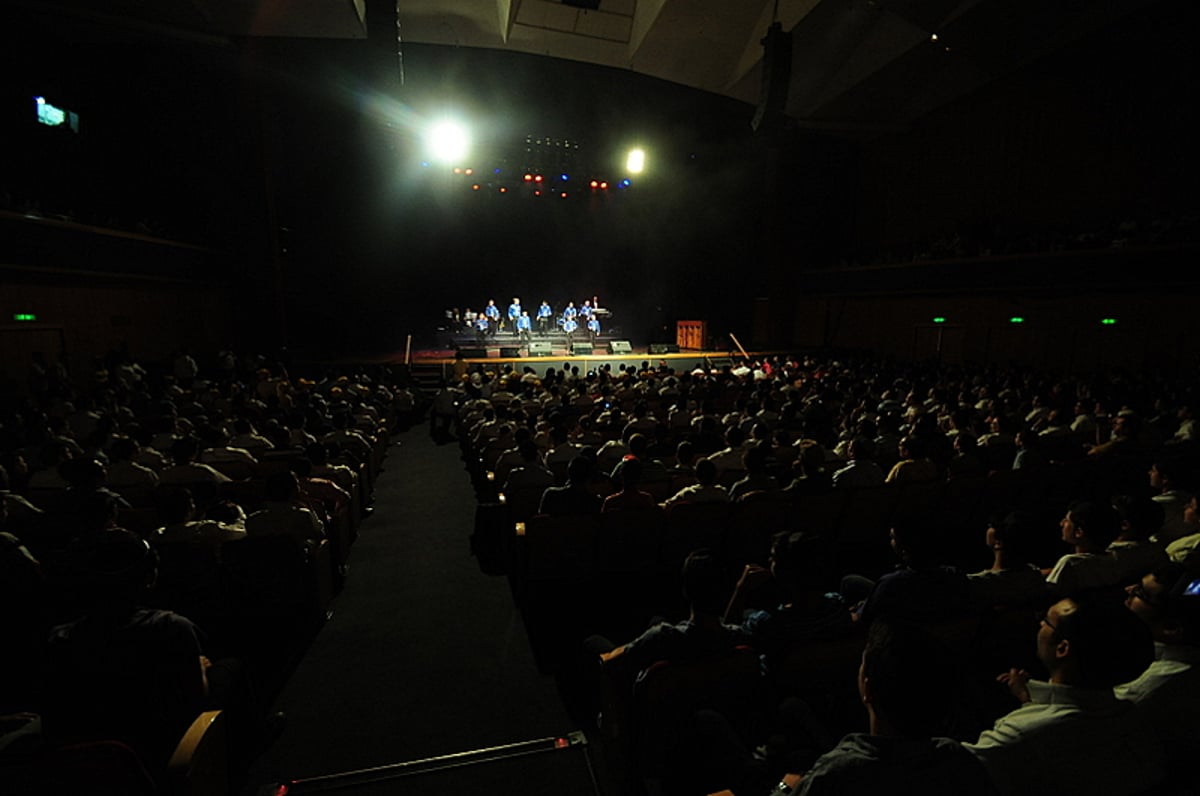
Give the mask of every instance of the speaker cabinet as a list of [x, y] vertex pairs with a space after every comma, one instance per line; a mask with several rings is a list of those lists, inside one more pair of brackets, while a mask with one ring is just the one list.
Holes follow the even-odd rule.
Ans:
[[649, 354], [658, 354], [679, 353], [680, 349], [678, 345], [673, 343], [651, 343], [649, 347]]
[[531, 341], [528, 345], [528, 352], [529, 356], [552, 356], [552, 344], [548, 341]]
[[516, 358], [520, 357], [520, 352], [519, 347], [513, 346], [502, 346], [500, 349], [500, 357], [505, 358]]
[[628, 354], [632, 353], [631, 343], [627, 340], [612, 340], [608, 342], [608, 352], [611, 354]]
[[592, 343], [573, 343], [571, 349], [572, 356], [583, 356], [592, 355], [594, 349]]
[[472, 359], [487, 358], [488, 352], [486, 348], [472, 347], [465, 347], [458, 349], [464, 359]]

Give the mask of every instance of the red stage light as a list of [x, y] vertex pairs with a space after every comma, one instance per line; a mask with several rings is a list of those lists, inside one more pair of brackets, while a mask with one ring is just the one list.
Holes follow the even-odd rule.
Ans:
[[603, 190], [607, 190], [608, 186], [608, 182], [601, 182], [599, 187]]
[[472, 175], [473, 173], [473, 169], [468, 167], [465, 171], [466, 176], [467, 175]]
[[480, 185], [478, 184], [473, 184], [472, 186], [472, 190], [476, 191], [480, 190]]
[[460, 167], [456, 167], [452, 170], [454, 174], [460, 174], [462, 173], [462, 169]]
[[524, 180], [525, 182], [529, 182], [533, 179], [532, 175], [528, 173], [524, 175]]
[[595, 180], [590, 181], [590, 187], [594, 189], [598, 187], [599, 183]]
[[507, 188], [505, 187], [500, 187], [499, 190], [500, 194], [501, 192], [502, 194], [507, 192]]
[[539, 197], [543, 194], [542, 193], [540, 190], [535, 190], [534, 195], [534, 196]]
[[567, 192], [563, 192], [560, 194], [561, 198], [567, 198], [568, 196]]
[[543, 176], [539, 174], [534, 177], [534, 181], [540, 184], [543, 180]]

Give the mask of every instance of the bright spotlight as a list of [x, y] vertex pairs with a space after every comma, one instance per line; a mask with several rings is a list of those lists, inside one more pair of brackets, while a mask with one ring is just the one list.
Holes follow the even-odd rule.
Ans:
[[641, 173], [645, 166], [645, 153], [641, 148], [631, 150], [628, 155], [626, 163], [626, 167], [629, 172], [635, 174]]
[[465, 157], [470, 148], [470, 141], [469, 136], [465, 128], [454, 122], [444, 121], [433, 125], [429, 129], [426, 136], [426, 143], [433, 158], [445, 163], [451, 163], [460, 160]]

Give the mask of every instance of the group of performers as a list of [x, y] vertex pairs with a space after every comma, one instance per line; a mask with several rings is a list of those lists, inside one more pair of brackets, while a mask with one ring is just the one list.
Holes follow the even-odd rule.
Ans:
[[556, 327], [566, 334], [568, 347], [574, 342], [576, 334], [582, 331], [594, 345], [601, 332], [599, 305], [597, 297], [584, 301], [578, 309], [573, 302], [568, 302], [562, 312], [556, 315], [548, 302], [543, 300], [533, 316], [521, 304], [520, 297], [514, 297], [503, 315], [493, 299], [489, 299], [484, 309], [478, 312], [468, 309], [460, 315], [457, 309], [447, 310], [448, 320], [455, 326], [473, 331], [481, 344], [506, 329], [521, 342], [526, 343], [531, 340], [535, 330], [539, 336], [545, 337]]

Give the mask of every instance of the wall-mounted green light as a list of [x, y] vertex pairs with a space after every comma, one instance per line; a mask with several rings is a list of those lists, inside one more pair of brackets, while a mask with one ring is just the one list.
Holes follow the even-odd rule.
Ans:
[[19, 322], [32, 322], [37, 320], [37, 315], [30, 313], [14, 313], [12, 316], [13, 320]]
[[946, 322], [946, 318], [942, 316], [937, 316], [932, 318], [932, 322], [936, 324], [941, 324]]
[[1115, 325], [1118, 321], [1114, 318], [1101, 318], [1101, 324], [1108, 326]]
[[1013, 324], [1019, 324], [1024, 323], [1025, 319], [1020, 316], [1014, 316], [1009, 318], [1009, 322]]

